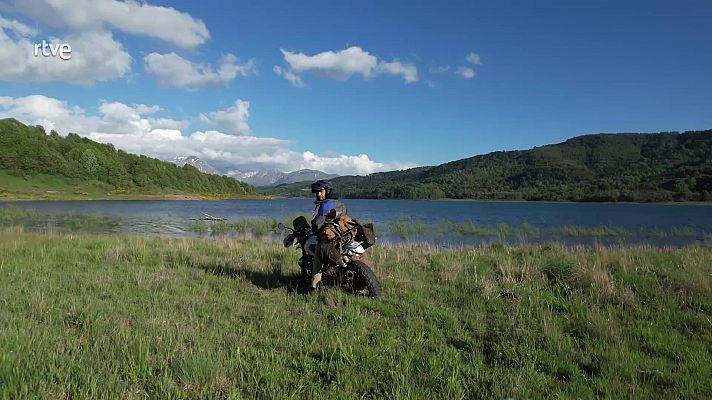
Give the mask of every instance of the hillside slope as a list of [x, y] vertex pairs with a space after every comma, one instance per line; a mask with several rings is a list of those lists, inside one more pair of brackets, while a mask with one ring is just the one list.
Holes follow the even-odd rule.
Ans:
[[12, 198], [39, 197], [57, 198], [89, 196], [93, 198], [116, 195], [125, 197], [146, 196], [229, 198], [252, 197], [257, 196], [252, 186], [224, 176], [205, 174], [190, 165], [179, 167], [172, 163], [116, 150], [111, 144], [101, 144], [72, 133], [63, 137], [54, 132], [47, 135], [42, 127], [27, 126], [13, 119], [0, 120], [0, 196]]
[[[651, 134], [624, 133], [620, 134], [598, 134], [575, 137], [562, 143], [533, 148], [529, 150], [493, 152], [436, 166], [373, 174], [366, 176], [345, 176], [332, 180], [341, 195], [348, 198], [453, 199], [547, 200], [558, 201], [637, 201], [652, 202], [675, 201], [712, 201], [712, 130], [679, 133], [675, 132]], [[310, 195], [304, 183], [280, 186], [264, 192], [279, 196], [293, 196]]]

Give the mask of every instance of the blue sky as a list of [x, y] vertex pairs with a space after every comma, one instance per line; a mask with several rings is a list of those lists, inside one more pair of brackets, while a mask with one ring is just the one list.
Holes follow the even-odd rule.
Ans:
[[[562, 141], [575, 135], [603, 132], [650, 132], [712, 128], [712, 44], [709, 27], [712, 16], [711, 1], [653, 2], [615, 1], [459, 2], [392, 1], [246, 2], [202, 1], [127, 3], [113, 1], [57, 1], [53, 9], [45, 0], [0, 3], [0, 56], [0, 114], [60, 130], [72, 130], [131, 151], [166, 158], [190, 151], [225, 170], [264, 167], [286, 170], [313, 168], [339, 173], [363, 173], [420, 165], [431, 165], [499, 150], [523, 149]], [[73, 45], [73, 59], [66, 61], [18, 55], [20, 67], [6, 56], [27, 49], [28, 43], [49, 39]], [[199, 70], [173, 70], [178, 61]], [[218, 75], [221, 63], [234, 72]]]

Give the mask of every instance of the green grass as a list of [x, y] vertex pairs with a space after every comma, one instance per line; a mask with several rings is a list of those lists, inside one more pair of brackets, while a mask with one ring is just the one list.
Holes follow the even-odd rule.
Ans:
[[259, 236], [264, 236], [270, 233], [275, 233], [279, 232], [278, 225], [280, 221], [273, 218], [247, 218], [238, 220], [231, 225], [231, 230], [235, 232], [244, 234], [249, 233]]
[[272, 218], [246, 218], [239, 219], [232, 223], [224, 221], [207, 221], [199, 220], [191, 222], [188, 227], [188, 230], [199, 235], [204, 235], [208, 234], [219, 237], [226, 236], [235, 237], [244, 239], [247, 236], [251, 236], [260, 237], [269, 235], [271, 233], [279, 233], [278, 225], [279, 221]]
[[6, 227], [0, 231], [0, 399], [45, 398], [95, 399], [192, 398], [390, 398], [394, 399], [523, 398], [712, 398], [712, 249], [701, 246], [680, 249], [616, 248], [569, 249], [556, 244], [533, 247], [494, 246], [448, 251], [426, 246], [375, 246], [368, 259], [382, 282], [384, 295], [377, 301], [331, 291], [322, 297], [299, 294], [297, 277], [297, 251], [266, 241], [219, 238], [211, 240], [25, 233], [22, 228]]
[[387, 227], [390, 232], [395, 235], [403, 239], [415, 235], [421, 235], [426, 233], [426, 226], [422, 221], [417, 219], [415, 220], [409, 218], [403, 217], [393, 220], [389, 221]]
[[564, 226], [558, 229], [559, 233], [564, 236], [577, 237], [607, 237], [609, 236], [614, 237], [627, 236], [631, 233], [623, 228], [608, 226], [584, 227], [576, 226]]
[[704, 232], [703, 237], [703, 242], [708, 244], [712, 243], [712, 232]]
[[0, 227], [13, 226], [21, 226], [30, 230], [38, 230], [57, 229], [61, 231], [72, 232], [104, 232], [109, 228], [116, 228], [122, 223], [122, 219], [118, 217], [113, 217], [97, 214], [87, 214], [39, 213], [34, 210], [11, 206], [0, 207]]
[[501, 240], [511, 236], [523, 239], [538, 239], [545, 235], [549, 238], [580, 237], [596, 238], [609, 237], [631, 237], [654, 238], [660, 239], [673, 237], [684, 238], [694, 237], [699, 234], [694, 229], [687, 227], [659, 228], [641, 227], [635, 230], [614, 226], [580, 226], [570, 225], [550, 227], [537, 227], [526, 222], [518, 226], [510, 226], [504, 223], [500, 223], [495, 226], [481, 225], [471, 220], [456, 222], [444, 220], [427, 223], [419, 219], [409, 218], [402, 216], [400, 218], [393, 220], [386, 224], [386, 228], [389, 233], [402, 239], [420, 235], [453, 235], [488, 237], [497, 237]]
[[209, 231], [210, 227], [209, 223], [207, 221], [201, 220], [195, 220], [197, 221], [192, 221], [188, 226], [188, 230], [195, 233], [200, 235], [205, 234]]
[[445, 230], [449, 232], [452, 232], [463, 235], [484, 236], [490, 236], [495, 235], [501, 231], [499, 229], [481, 226], [473, 221], [464, 221], [466, 222], [454, 223], [446, 223], [440, 228]]
[[31, 209], [27, 209], [19, 207], [12, 206], [0, 207], [0, 224], [16, 224], [28, 221], [38, 216], [37, 212]]

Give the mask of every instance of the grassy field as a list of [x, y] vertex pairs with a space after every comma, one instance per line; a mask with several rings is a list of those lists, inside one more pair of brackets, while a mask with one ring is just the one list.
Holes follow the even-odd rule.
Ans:
[[153, 200], [197, 200], [201, 199], [208, 200], [246, 198], [244, 199], [266, 199], [270, 197], [259, 195], [239, 196], [232, 194], [208, 193], [188, 193], [177, 191], [149, 191], [143, 190], [139, 192], [116, 190], [103, 182], [97, 181], [73, 180], [60, 176], [39, 174], [31, 176], [21, 177], [8, 174], [0, 170], [0, 200], [132, 200], [136, 199]]
[[173, 239], [24, 232], [21, 227], [3, 227], [0, 238], [0, 399], [193, 398], [390, 398], [394, 399], [525, 398], [712, 398], [712, 249], [700, 247], [678, 249], [628, 248], [567, 249], [557, 245], [530, 247], [493, 246], [449, 251], [431, 247], [374, 247], [369, 260], [382, 282], [384, 297], [376, 301], [331, 291], [319, 296], [305, 295], [297, 279], [297, 251], [270, 242], [221, 239]]

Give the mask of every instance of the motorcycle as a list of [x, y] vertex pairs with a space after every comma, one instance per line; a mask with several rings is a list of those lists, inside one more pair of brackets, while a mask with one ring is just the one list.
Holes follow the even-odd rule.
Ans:
[[[322, 260], [322, 274], [321, 285], [329, 287], [338, 287], [350, 293], [376, 298], [381, 295], [380, 283], [371, 269], [362, 259], [365, 252], [365, 248], [375, 243], [375, 237], [363, 239], [363, 234], [354, 236], [341, 245], [336, 247], [343, 262], [338, 263], [326, 257]], [[292, 223], [293, 228], [289, 228], [282, 223], [278, 224], [279, 230], [288, 230], [292, 232], [285, 240], [285, 247], [289, 247], [293, 244], [301, 250], [302, 254], [298, 262], [302, 278], [307, 284], [311, 283], [313, 263], [317, 248], [317, 237], [304, 216], [299, 216]]]

